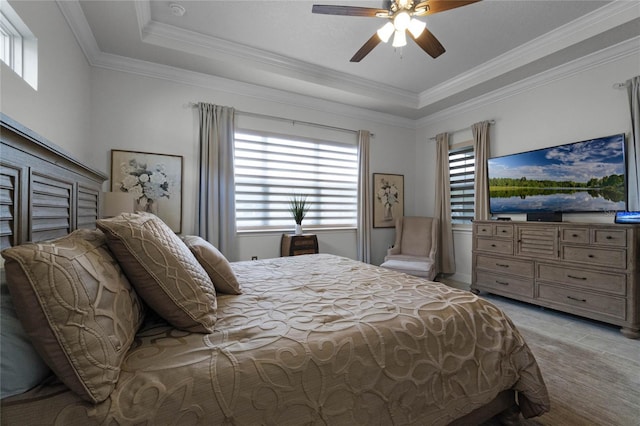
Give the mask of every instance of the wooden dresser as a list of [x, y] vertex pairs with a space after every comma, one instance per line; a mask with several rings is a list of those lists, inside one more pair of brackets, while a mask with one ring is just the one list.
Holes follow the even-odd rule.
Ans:
[[473, 223], [473, 265], [471, 290], [477, 293], [481, 290], [621, 326], [622, 334], [630, 338], [640, 338], [640, 271], [638, 267], [640, 252], [640, 225], [532, 222], [477, 221]]
[[307, 254], [315, 254], [319, 253], [317, 236], [313, 234], [291, 235], [293, 234], [283, 234], [281, 240], [281, 256], [291, 256]]

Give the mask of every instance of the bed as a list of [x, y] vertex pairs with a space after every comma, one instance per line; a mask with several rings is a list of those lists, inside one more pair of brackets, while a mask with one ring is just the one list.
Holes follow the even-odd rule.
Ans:
[[[175, 424], [296, 425], [300, 424], [363, 425], [379, 424], [418, 425], [478, 424], [500, 413], [512, 421], [520, 412], [526, 417], [538, 416], [549, 410], [549, 398], [537, 363], [519, 332], [501, 310], [476, 295], [423, 279], [325, 253], [227, 264], [225, 271], [237, 280], [240, 294], [217, 293], [204, 295], [203, 303], [215, 308], [215, 319], [203, 314], [199, 323], [205, 330], [184, 327], [171, 311], [161, 311], [138, 284], [135, 270], [111, 243], [110, 222], [99, 221], [99, 190], [95, 199], [89, 197], [83, 209], [71, 208], [69, 223], [85, 227], [70, 226], [64, 231], [101, 256], [116, 257], [111, 266], [124, 273], [125, 295], [133, 301], [127, 312], [132, 327], [127, 346], [123, 348], [103, 394], [88, 397], [63, 375], [50, 375], [30, 390], [1, 400], [1, 424], [16, 424]], [[31, 146], [37, 136], [3, 117], [2, 175], [7, 175], [14, 153], [24, 162], [24, 151], [15, 141]], [[78, 182], [85, 193], [100, 187], [100, 173], [75, 168], [70, 193], [77, 195]], [[24, 223], [4, 243], [12, 247], [31, 247], [38, 257], [47, 251], [49, 234], [39, 244], [24, 244], [28, 237], [20, 238]], [[161, 246], [174, 246], [182, 254], [184, 240], [170, 234]], [[25, 327], [33, 327], [43, 320], [34, 314], [24, 319]], [[135, 220], [161, 227], [154, 218], [135, 216]], [[196, 252], [192, 251], [208, 276], [217, 281]], [[43, 152], [30, 152], [29, 161], [41, 161]], [[95, 206], [93, 221], [87, 219], [88, 206]], [[75, 218], [77, 210], [85, 212], [85, 221]], [[14, 218], [23, 217], [19, 203]], [[4, 149], [6, 140], [11, 140], [11, 150]], [[65, 165], [61, 158], [48, 164]], [[184, 309], [185, 313], [195, 312], [199, 307]]]

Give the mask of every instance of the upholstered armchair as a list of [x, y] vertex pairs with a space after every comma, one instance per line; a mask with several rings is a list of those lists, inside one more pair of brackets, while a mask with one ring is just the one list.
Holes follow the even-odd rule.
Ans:
[[438, 272], [438, 264], [437, 260], [438, 244], [439, 222], [437, 218], [423, 217], [405, 217], [396, 219], [396, 229], [395, 243], [388, 251], [382, 267], [433, 280]]

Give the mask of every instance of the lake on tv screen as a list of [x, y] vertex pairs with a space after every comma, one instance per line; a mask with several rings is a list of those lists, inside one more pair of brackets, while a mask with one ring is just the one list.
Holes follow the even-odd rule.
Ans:
[[575, 212], [612, 211], [625, 210], [625, 204], [624, 200], [614, 200], [608, 199], [601, 194], [594, 194], [587, 190], [571, 190], [571, 193], [553, 192], [551, 189], [549, 194], [525, 195], [521, 194], [509, 196], [502, 194], [498, 197], [491, 196], [490, 201], [491, 210], [492, 214], [505, 213], [553, 212]]

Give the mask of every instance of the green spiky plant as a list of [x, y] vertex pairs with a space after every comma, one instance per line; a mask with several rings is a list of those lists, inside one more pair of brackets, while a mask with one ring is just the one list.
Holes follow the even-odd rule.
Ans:
[[295, 195], [290, 199], [289, 204], [289, 209], [297, 225], [301, 225], [304, 218], [309, 210], [310, 206], [307, 202], [307, 196], [297, 195], [293, 194]]

